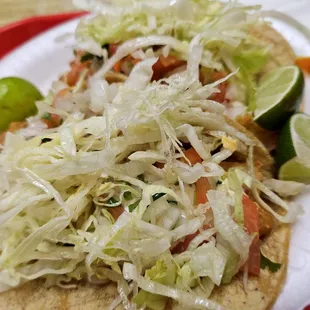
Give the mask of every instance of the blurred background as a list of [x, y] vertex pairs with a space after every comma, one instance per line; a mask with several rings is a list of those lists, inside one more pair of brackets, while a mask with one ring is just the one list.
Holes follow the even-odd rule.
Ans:
[[72, 0], [0, 0], [0, 27], [11, 22], [24, 18], [36, 15], [40, 15], [72, 11], [74, 10], [74, 6], [72, 4]]
[[[72, 4], [72, 0], [0, 0], [0, 26], [30, 16], [47, 14], [71, 11], [76, 10]], [[309, 16], [310, 8], [310, 0], [238, 0], [249, 5], [258, 4], [262, 4], [265, 10], [270, 10], [275, 9], [294, 17], [301, 23], [306, 26], [310, 27], [310, 20]]]

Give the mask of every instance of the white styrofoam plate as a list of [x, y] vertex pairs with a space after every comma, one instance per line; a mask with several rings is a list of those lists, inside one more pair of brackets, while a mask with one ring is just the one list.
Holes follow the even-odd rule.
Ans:
[[[73, 33], [78, 20], [74, 20], [56, 27], [34, 38], [18, 48], [1, 60], [0, 67], [0, 77], [11, 76], [17, 76], [25, 78], [29, 80], [40, 88], [43, 93], [47, 93], [53, 81], [57, 79], [62, 73], [69, 69], [69, 63], [73, 58], [72, 47], [74, 43], [73, 35], [69, 40], [62, 42], [56, 41], [59, 37], [67, 33]], [[275, 305], [273, 310], [300, 310], [310, 302], [310, 225], [309, 227], [310, 219], [310, 187], [303, 194], [296, 198], [296, 201], [304, 207], [305, 213], [293, 226], [289, 257], [288, 273], [285, 285], [282, 292]], [[310, 55], [310, 43], [297, 31], [275, 19], [274, 27], [279, 30], [290, 42], [294, 41], [294, 46], [298, 54], [302, 53], [306, 55]], [[310, 113], [310, 83], [308, 78], [306, 89], [306, 112]]]

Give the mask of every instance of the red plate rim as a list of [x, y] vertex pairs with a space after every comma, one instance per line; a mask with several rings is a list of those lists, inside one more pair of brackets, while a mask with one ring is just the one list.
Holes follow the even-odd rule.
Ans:
[[0, 28], [0, 59], [7, 54], [20, 45], [44, 31], [45, 31], [59, 24], [69, 20], [75, 18], [85, 15], [87, 12], [77, 11], [79, 12], [73, 12], [57, 14], [49, 15], [36, 16], [20, 20], [4, 26]]

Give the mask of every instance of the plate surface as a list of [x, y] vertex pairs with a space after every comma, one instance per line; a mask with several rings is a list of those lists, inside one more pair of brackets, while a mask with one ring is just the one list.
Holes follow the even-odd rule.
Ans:
[[[57, 80], [60, 75], [69, 69], [69, 62], [73, 59], [74, 31], [79, 19], [74, 19], [74, 20], [67, 22], [42, 33], [33, 39], [25, 43], [0, 60], [0, 77], [11, 76], [18, 76], [26, 79], [30, 81], [40, 88], [41, 91], [46, 94], [50, 88], [53, 81]], [[66, 35], [66, 39], [62, 38]]]
[[[11, 76], [17, 76], [25, 78], [29, 80], [39, 87], [43, 93], [47, 94], [52, 82], [58, 78], [62, 73], [69, 69], [69, 63], [73, 58], [72, 46], [74, 45], [74, 39], [72, 34], [69, 39], [61, 42], [59, 38], [65, 34], [73, 33], [78, 21], [77, 19], [56, 27], [38, 36], [19, 47], [1, 60], [0, 67], [0, 77]], [[293, 225], [287, 280], [282, 292], [273, 310], [298, 310], [310, 303], [310, 224], [310, 187], [295, 200], [304, 207], [305, 214]], [[275, 26], [290, 42], [292, 37], [296, 38], [295, 30], [279, 22], [275, 22]], [[306, 112], [310, 113], [310, 80], [308, 77], [306, 89]], [[310, 55], [310, 42], [302, 41], [302, 45], [305, 51]], [[301, 41], [298, 41], [297, 47], [300, 47]], [[300, 50], [296, 49], [296, 53], [300, 55]]]

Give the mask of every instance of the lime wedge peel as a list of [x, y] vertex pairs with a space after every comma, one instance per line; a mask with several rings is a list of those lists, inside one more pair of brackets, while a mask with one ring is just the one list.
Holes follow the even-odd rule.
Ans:
[[301, 162], [300, 162], [298, 157], [295, 157], [287, 162], [283, 165], [281, 167], [279, 171], [279, 175], [278, 176], [280, 180], [293, 181], [308, 184], [310, 184], [310, 167], [305, 166], [305, 164]]
[[254, 120], [263, 128], [271, 130], [276, 130], [281, 128], [292, 114], [296, 112], [301, 102], [304, 86], [304, 79], [302, 71], [296, 66], [287, 66], [278, 68], [270, 72], [263, 77], [258, 87], [257, 91], [256, 104], [257, 108], [254, 112]]
[[280, 134], [277, 147], [276, 163], [279, 168], [279, 178], [283, 180], [290, 180], [310, 184], [310, 116], [302, 113], [297, 113], [291, 117], [287, 123], [283, 128]]
[[[298, 113], [293, 116], [290, 121], [291, 127], [291, 132], [294, 148], [298, 157], [306, 159], [310, 156], [310, 118], [307, 114]], [[309, 160], [310, 162], [310, 157]]]
[[37, 112], [36, 101], [42, 99], [42, 96], [39, 90], [31, 83], [23, 79], [16, 77], [8, 77], [0, 79], [0, 131], [6, 130], [10, 123], [16, 121], [23, 121], [28, 117], [36, 114]]

